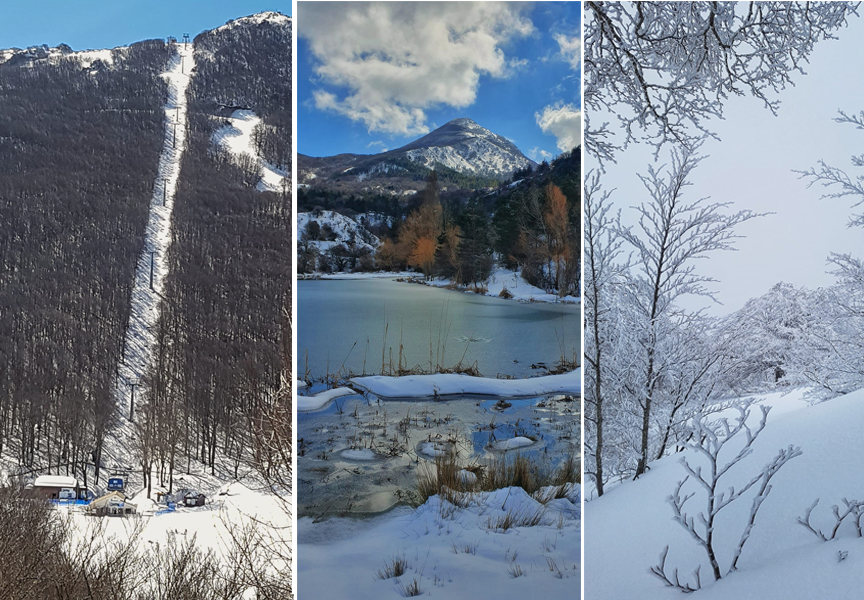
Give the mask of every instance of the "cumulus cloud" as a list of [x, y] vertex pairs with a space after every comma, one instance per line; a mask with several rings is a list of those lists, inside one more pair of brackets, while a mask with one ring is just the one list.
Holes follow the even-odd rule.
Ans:
[[581, 138], [581, 124], [582, 118], [581, 111], [573, 104], [559, 103], [545, 107], [542, 112], [535, 113], [535, 118], [538, 125], [544, 133], [555, 136], [558, 149], [562, 151], [568, 151], [579, 145]]
[[481, 74], [502, 78], [517, 64], [509, 61], [501, 47], [508, 40], [532, 33], [533, 25], [524, 12], [526, 8], [522, 3], [358, 2], [305, 2], [298, 5], [298, 20], [304, 24], [297, 33], [307, 40], [314, 59], [314, 68], [318, 82], [346, 90], [338, 94], [318, 88], [312, 94], [317, 109], [335, 112], [365, 124], [367, 131], [406, 135], [428, 133], [425, 110], [440, 104], [460, 108], [474, 103]]
[[578, 36], [568, 37], [563, 34], [557, 34], [553, 37], [558, 42], [561, 54], [565, 61], [569, 62], [572, 70], [579, 70], [581, 61], [581, 40]]

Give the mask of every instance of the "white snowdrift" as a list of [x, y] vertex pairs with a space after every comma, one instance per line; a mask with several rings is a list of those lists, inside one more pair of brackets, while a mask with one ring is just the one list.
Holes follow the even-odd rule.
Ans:
[[[772, 480], [773, 489], [763, 504], [736, 571], [714, 583], [705, 553], [681, 526], [672, 521], [672, 509], [665, 499], [685, 474], [677, 454], [652, 463], [651, 470], [635, 481], [628, 481], [612, 488], [602, 497], [585, 504], [585, 596], [602, 600], [616, 600], [620, 598], [667, 599], [680, 597], [680, 593], [667, 587], [647, 571], [656, 564], [663, 547], [670, 544], [667, 573], [676, 567], [684, 580], [701, 564], [703, 589], [695, 594], [702, 600], [725, 600], [729, 598], [757, 598], [764, 600], [827, 598], [845, 600], [860, 598], [864, 582], [864, 539], [856, 537], [850, 523], [842, 525], [837, 540], [822, 542], [795, 521], [816, 498], [822, 498], [810, 520], [823, 531], [832, 527], [831, 505], [842, 505], [842, 498], [864, 499], [864, 462], [860, 458], [864, 450], [861, 426], [864, 421], [864, 390], [809, 407], [799, 391], [784, 397], [777, 394], [766, 397], [764, 403], [773, 406], [765, 429], [755, 443], [753, 453], [731, 470], [726, 483], [737, 488], [761, 471], [779, 449], [795, 443], [804, 453], [786, 464]], [[753, 490], [721, 512], [715, 533], [724, 575], [748, 517], [753, 494]], [[692, 515], [705, 508], [705, 493], [688, 482], [683, 492], [695, 491], [697, 495], [686, 505]], [[692, 465], [706, 464], [692, 450], [685, 454]], [[758, 409], [753, 409], [751, 419], [758, 418]]]
[[356, 386], [381, 398], [429, 398], [456, 395], [472, 395], [514, 398], [519, 397], [530, 397], [551, 394], [581, 394], [581, 368], [568, 373], [523, 379], [500, 379], [476, 377], [458, 374], [440, 374], [396, 377], [378, 376], [354, 377], [350, 381]]
[[341, 387], [323, 391], [311, 396], [297, 396], [297, 410], [301, 412], [307, 412], [319, 410], [325, 407], [331, 401], [337, 398], [358, 393], [354, 390], [347, 387]]
[[[580, 564], [579, 487], [573, 485], [566, 497], [543, 505], [518, 487], [473, 495], [466, 508], [457, 508], [435, 495], [415, 511], [399, 509], [372, 520], [333, 519], [316, 525], [311, 518], [300, 519], [297, 586], [299, 596], [310, 600], [329, 598], [352, 598], [360, 600], [401, 597], [399, 584], [406, 587], [416, 580], [422, 593], [450, 600], [476, 600], [480, 598], [542, 598], [546, 600], [577, 600], [580, 596]], [[379, 579], [375, 574], [395, 557], [404, 558], [408, 564], [407, 572], [399, 578]], [[533, 526], [519, 525], [502, 532], [495, 524], [508, 514], [519, 520], [537, 517], [540, 524]]]

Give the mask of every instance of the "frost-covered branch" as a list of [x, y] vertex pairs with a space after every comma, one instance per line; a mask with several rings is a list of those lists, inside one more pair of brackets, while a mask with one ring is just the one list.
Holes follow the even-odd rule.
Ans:
[[584, 58], [584, 93], [586, 113], [604, 110], [616, 115], [624, 139], [612, 141], [606, 128], [585, 128], [585, 147], [601, 161], [635, 141], [647, 141], [659, 147], [668, 142], [687, 146], [705, 135], [713, 136], [709, 122], [723, 116], [723, 105], [730, 96], [753, 96], [775, 115], [780, 104], [775, 95], [793, 83], [793, 73], [802, 73], [816, 42], [835, 37], [834, 33], [847, 24], [848, 16], [857, 14], [857, 2], [804, 3], [794, 2], [607, 2], [585, 1]]
[[[688, 475], [678, 483], [674, 491], [667, 499], [673, 510], [673, 519], [683, 527], [706, 552], [715, 578], [720, 580], [722, 572], [715, 548], [715, 527], [717, 515], [730, 504], [740, 498], [752, 488], [756, 488], [749, 515], [726, 574], [736, 570], [739, 558], [755, 524], [758, 512], [772, 489], [771, 480], [788, 461], [802, 454], [800, 448], [791, 445], [781, 451], [756, 475], [737, 489], [733, 485], [723, 490], [721, 480], [731, 468], [752, 453], [752, 446], [765, 427], [770, 408], [761, 405], [762, 416], [756, 428], [752, 430], [747, 422], [750, 415], [750, 402], [743, 402], [736, 405], [739, 414], [733, 424], [724, 418], [709, 422], [705, 415], [694, 419], [691, 426], [694, 432], [694, 441], [688, 446], [707, 459], [707, 465], [693, 465], [686, 457], [681, 459], [681, 463]], [[706, 496], [706, 508], [693, 516], [684, 510], [688, 501], [696, 496], [696, 490], [682, 495], [684, 484], [691, 479], [699, 483]], [[743, 434], [744, 441], [741, 447], [732, 458], [724, 462], [720, 461], [721, 450], [734, 439], [738, 443]], [[664, 572], [665, 554], [661, 563], [660, 572]], [[654, 567], [651, 571], [659, 576]]]

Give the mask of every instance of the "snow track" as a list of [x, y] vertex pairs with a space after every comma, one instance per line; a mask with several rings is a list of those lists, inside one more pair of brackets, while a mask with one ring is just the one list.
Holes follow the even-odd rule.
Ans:
[[130, 316], [125, 338], [123, 359], [118, 367], [118, 377], [115, 393], [118, 419], [106, 442], [104, 462], [108, 466], [115, 462], [122, 466], [135, 464], [129, 456], [133, 428], [130, 412], [134, 396], [135, 407], [131, 416], [134, 421], [141, 390], [141, 382], [151, 361], [155, 343], [155, 328], [159, 315], [163, 287], [168, 270], [168, 250], [171, 240], [172, 211], [180, 172], [182, 154], [186, 145], [187, 115], [187, 89], [194, 66], [193, 47], [177, 44], [177, 53], [170, 60], [167, 71], [162, 75], [169, 84], [168, 97], [165, 107], [165, 130], [163, 147], [160, 157], [157, 177], [154, 186], [143, 248], [138, 260], [132, 292]]

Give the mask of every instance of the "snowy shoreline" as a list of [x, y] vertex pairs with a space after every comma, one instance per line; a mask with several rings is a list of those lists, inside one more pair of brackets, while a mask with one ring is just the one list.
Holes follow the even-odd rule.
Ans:
[[[533, 302], [555, 304], [579, 304], [582, 299], [572, 296], [560, 297], [554, 294], [550, 294], [522, 280], [519, 272], [503, 269], [496, 267], [485, 284], [486, 292], [480, 295], [527, 303]], [[378, 271], [374, 272], [353, 272], [298, 274], [298, 280], [333, 280], [406, 279], [406, 283], [419, 284], [435, 288], [442, 288], [463, 293], [477, 293], [464, 286], [459, 285], [446, 278], [437, 278], [430, 281], [424, 281], [422, 273], [410, 271], [393, 272], [389, 271]], [[505, 288], [512, 296], [508, 297], [500, 295]]]

